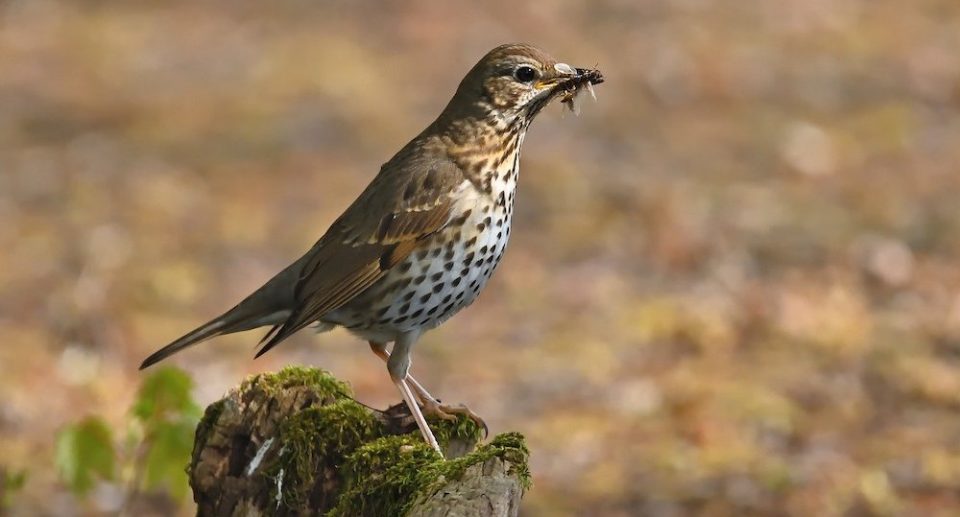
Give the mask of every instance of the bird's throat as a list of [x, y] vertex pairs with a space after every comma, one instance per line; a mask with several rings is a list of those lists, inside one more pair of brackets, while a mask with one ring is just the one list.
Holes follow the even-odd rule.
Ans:
[[512, 191], [515, 187], [519, 170], [519, 159], [525, 131], [524, 126], [507, 131], [491, 128], [483, 135], [464, 145], [456, 145], [448, 147], [449, 156], [461, 169], [478, 190], [490, 196], [497, 196], [501, 190]]

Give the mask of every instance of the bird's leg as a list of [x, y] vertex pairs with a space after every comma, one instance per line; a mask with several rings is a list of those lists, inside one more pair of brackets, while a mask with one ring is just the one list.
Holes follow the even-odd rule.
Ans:
[[414, 396], [406, 380], [408, 375], [410, 364], [410, 350], [420, 333], [415, 331], [401, 334], [395, 342], [393, 353], [388, 356], [387, 368], [394, 383], [397, 387], [415, 420], [425, 440], [443, 458], [443, 454], [435, 437], [428, 425]]
[[[435, 416], [447, 420], [456, 420], [456, 415], [461, 414], [466, 416], [483, 429], [485, 437], [489, 435], [488, 426], [482, 418], [465, 405], [461, 404], [455, 406], [442, 404], [440, 400], [432, 396], [413, 376], [408, 373], [406, 379], [413, 393], [418, 400], [425, 414]], [[372, 351], [385, 362], [388, 362], [391, 355], [386, 349], [386, 344], [370, 341], [369, 344]]]
[[[456, 413], [455, 408], [451, 412], [444, 411], [445, 406], [437, 399], [430, 394], [413, 376], [408, 373], [405, 379], [410, 387], [413, 394], [418, 401], [425, 414], [433, 415], [446, 420], [457, 420], [453, 413]], [[378, 343], [370, 342], [371, 348], [377, 356], [381, 358], [384, 362], [388, 362], [390, 357], [390, 353], [386, 351], [385, 345]], [[467, 409], [468, 415], [485, 428], [487, 428], [480, 418]]]
[[[433, 405], [440, 406], [440, 401], [432, 396], [412, 375], [408, 373], [406, 379], [411, 388], [411, 390], [422, 406], [426, 406], [432, 403]], [[386, 349], [386, 344], [370, 341], [369, 344], [372, 351], [381, 359], [386, 363], [389, 362], [390, 354]], [[437, 415], [445, 419], [451, 419], [449, 415]]]

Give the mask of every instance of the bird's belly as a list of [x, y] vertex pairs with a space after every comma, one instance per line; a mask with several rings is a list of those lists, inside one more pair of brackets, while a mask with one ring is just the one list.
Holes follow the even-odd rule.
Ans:
[[377, 283], [345, 306], [331, 313], [324, 319], [344, 326], [369, 339], [385, 341], [398, 333], [416, 329], [427, 330], [435, 327], [473, 302], [477, 297], [499, 263], [508, 241], [510, 230], [510, 213], [504, 208], [492, 204], [485, 210], [480, 207], [460, 224], [449, 226], [428, 239]]

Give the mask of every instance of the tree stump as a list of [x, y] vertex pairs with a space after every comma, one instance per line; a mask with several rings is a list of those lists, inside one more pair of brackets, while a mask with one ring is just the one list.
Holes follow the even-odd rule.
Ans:
[[382, 412], [365, 407], [352, 399], [348, 386], [322, 370], [289, 367], [277, 373], [254, 376], [207, 409], [197, 429], [189, 475], [199, 515], [228, 516], [326, 514], [332, 516], [513, 516], [518, 514], [520, 497], [530, 484], [527, 466], [528, 453], [521, 435], [514, 433], [501, 434], [486, 444], [479, 444], [481, 429], [469, 419], [460, 416], [456, 421], [432, 420], [430, 424], [448, 459], [444, 460], [425, 444], [403, 403]]

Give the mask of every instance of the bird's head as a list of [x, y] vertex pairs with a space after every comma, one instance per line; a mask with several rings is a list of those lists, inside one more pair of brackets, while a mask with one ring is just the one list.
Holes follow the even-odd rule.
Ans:
[[447, 110], [459, 114], [472, 113], [498, 123], [527, 125], [545, 105], [557, 97], [568, 97], [582, 87], [603, 82], [603, 76], [596, 70], [577, 68], [557, 61], [539, 48], [525, 44], [506, 44], [491, 50], [470, 70], [461, 83]]

